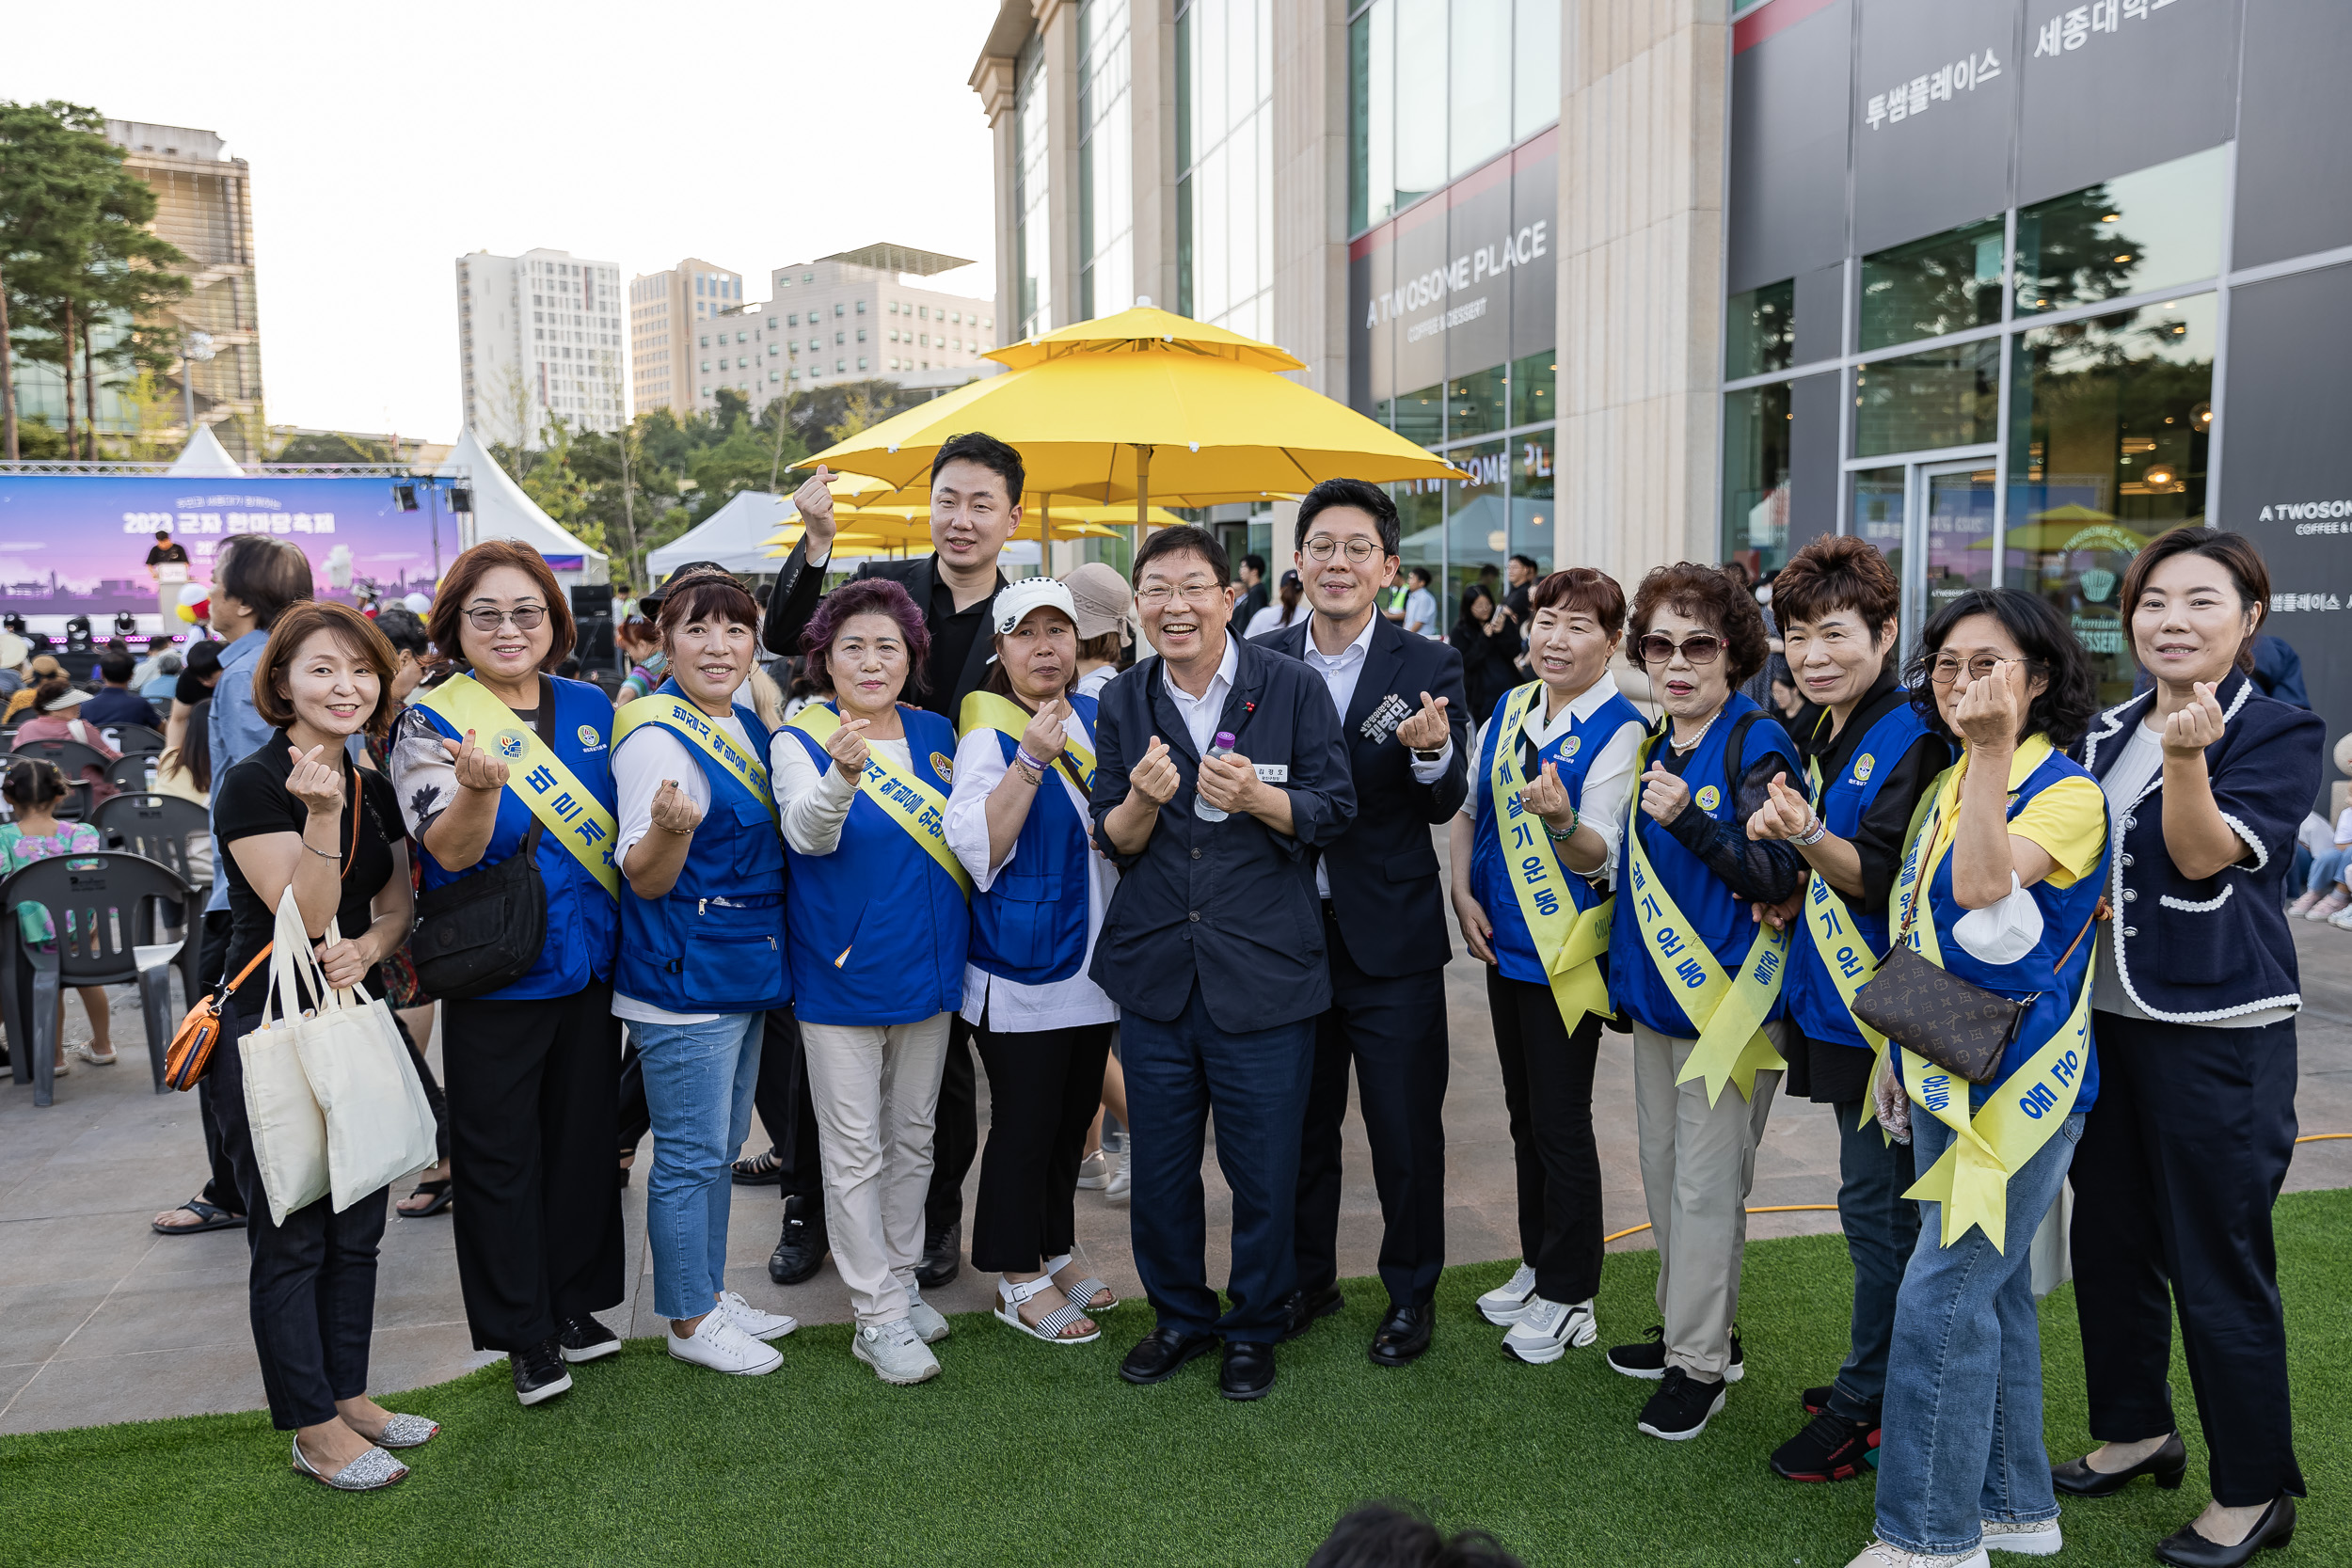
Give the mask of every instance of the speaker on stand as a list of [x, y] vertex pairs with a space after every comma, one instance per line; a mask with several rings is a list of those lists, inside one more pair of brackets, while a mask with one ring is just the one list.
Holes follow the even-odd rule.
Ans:
[[612, 590], [609, 584], [574, 586], [570, 591], [571, 605], [577, 628], [574, 651], [584, 672], [614, 667], [616, 659]]

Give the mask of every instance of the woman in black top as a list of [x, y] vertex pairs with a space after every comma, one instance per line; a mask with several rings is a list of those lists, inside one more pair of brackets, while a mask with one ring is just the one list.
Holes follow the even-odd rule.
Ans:
[[[363, 730], [380, 737], [390, 718], [391, 649], [371, 622], [345, 605], [311, 601], [291, 607], [277, 622], [252, 673], [255, 707], [275, 727], [270, 741], [222, 777], [214, 797], [215, 832], [223, 847], [231, 922], [227, 974], [234, 979], [273, 940], [277, 906], [290, 888], [315, 942], [336, 920], [343, 939], [316, 948], [327, 982], [382, 994], [375, 966], [405, 938], [414, 911], [399, 805], [384, 774], [356, 768], [345, 755], [345, 738]], [[211, 1059], [218, 1127], [248, 1217], [250, 1315], [274, 1425], [294, 1432], [294, 1467], [338, 1490], [364, 1490], [389, 1484], [407, 1473], [385, 1449], [419, 1446], [439, 1431], [429, 1419], [387, 1412], [365, 1395], [378, 1244], [387, 1218], [383, 1193], [368, 1196], [338, 1213], [325, 1196], [273, 1224], [247, 1123], [240, 1045], [267, 1004], [270, 964], [257, 964], [223, 1004], [221, 1038]]]
[[1459, 611], [1448, 639], [1462, 656], [1467, 704], [1473, 714], [1490, 715], [1502, 696], [1523, 681], [1514, 662], [1519, 654], [1519, 639], [1512, 617], [1497, 604], [1485, 586], [1473, 584], [1463, 593]]

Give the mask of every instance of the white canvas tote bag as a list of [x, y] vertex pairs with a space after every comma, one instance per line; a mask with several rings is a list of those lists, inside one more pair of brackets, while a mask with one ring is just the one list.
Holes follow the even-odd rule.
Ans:
[[[297, 1054], [310, 1089], [325, 1115], [327, 1165], [335, 1212], [340, 1212], [407, 1174], [436, 1163], [436, 1125], [408, 1052], [385, 1004], [358, 989], [330, 990], [306, 942], [303, 952], [313, 994], [324, 998], [297, 1037]], [[325, 940], [342, 941], [338, 923], [330, 923]]]
[[238, 1040], [250, 1141], [275, 1225], [282, 1226], [290, 1213], [327, 1195], [330, 1188], [325, 1118], [299, 1061], [297, 1038], [310, 1022], [299, 1014], [301, 964], [310, 962], [309, 941], [291, 886], [278, 907], [268, 987], [259, 1026]]

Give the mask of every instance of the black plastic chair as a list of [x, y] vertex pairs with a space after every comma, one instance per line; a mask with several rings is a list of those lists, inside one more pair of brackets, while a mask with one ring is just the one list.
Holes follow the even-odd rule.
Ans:
[[26, 741], [17, 746], [8, 754], [10, 762], [26, 758], [39, 758], [52, 761], [62, 770], [71, 787], [71, 793], [59, 802], [55, 815], [65, 820], [87, 820], [92, 808], [92, 786], [83, 769], [95, 768], [103, 776], [109, 766], [108, 759], [92, 748], [76, 741], [59, 738]]
[[146, 793], [154, 791], [158, 752], [127, 752], [105, 768], [105, 775], [118, 790], [126, 793]]
[[[126, 852], [103, 852], [60, 856], [28, 864], [0, 879], [0, 921], [6, 921], [7, 960], [0, 963], [0, 1007], [11, 1044], [11, 1071], [16, 1083], [33, 1082], [37, 1107], [52, 1105], [62, 988], [138, 983], [156, 1093], [163, 1093], [165, 1058], [172, 1031], [168, 974], [185, 942], [157, 945], [142, 956], [139, 938], [156, 929], [155, 901], [185, 899], [186, 886], [168, 866]], [[46, 952], [24, 942], [19, 908], [38, 903], [47, 909], [58, 941]]]
[[155, 754], [165, 751], [167, 743], [166, 736], [150, 726], [135, 723], [101, 726], [98, 733], [117, 751], [125, 754]]
[[183, 993], [193, 999], [201, 992], [198, 973], [202, 943], [195, 927], [212, 890], [211, 877], [199, 875], [190, 864], [189, 845], [199, 835], [209, 840], [209, 816], [205, 807], [185, 798], [141, 791], [122, 794], [97, 805], [90, 825], [105, 836], [107, 848], [122, 850], [168, 866], [187, 888], [185, 897], [161, 911], [167, 925], [186, 924], [182, 950], [175, 963], [181, 971]]

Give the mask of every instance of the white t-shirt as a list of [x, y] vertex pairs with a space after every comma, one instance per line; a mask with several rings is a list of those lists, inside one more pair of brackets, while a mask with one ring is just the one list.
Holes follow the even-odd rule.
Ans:
[[1254, 612], [1243, 634], [1246, 639], [1251, 639], [1285, 628], [1305, 619], [1311, 612], [1303, 598], [1285, 620], [1282, 607], [1279, 600]]
[[1076, 694], [1098, 698], [1101, 692], [1120, 672], [1115, 664], [1104, 664], [1082, 675], [1073, 689]]
[[[629, 850], [652, 831], [651, 806], [664, 780], [672, 781], [707, 816], [713, 797], [707, 776], [681, 738], [660, 725], [643, 725], [612, 754], [612, 765], [618, 809], [614, 863], [625, 863]], [[721, 1015], [707, 1012], [675, 1013], [622, 993], [616, 988], [612, 1005], [613, 1016], [627, 1021], [682, 1025], [711, 1022]], [[715, 721], [749, 755], [755, 750], [739, 720], [731, 714]], [[621, 897], [633, 898], [637, 895], [624, 885]]]

